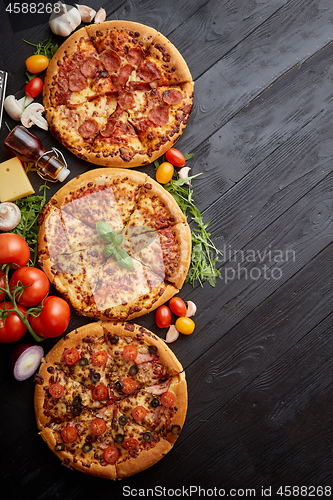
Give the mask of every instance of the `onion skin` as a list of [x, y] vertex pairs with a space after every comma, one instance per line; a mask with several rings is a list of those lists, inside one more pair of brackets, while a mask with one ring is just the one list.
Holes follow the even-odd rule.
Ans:
[[[44, 355], [44, 351], [42, 347], [34, 345], [28, 347], [23, 350], [17, 359], [15, 363], [13, 372], [15, 379], [19, 381], [23, 381], [29, 378], [37, 371], [41, 361]], [[30, 354], [30, 359], [28, 358]]]

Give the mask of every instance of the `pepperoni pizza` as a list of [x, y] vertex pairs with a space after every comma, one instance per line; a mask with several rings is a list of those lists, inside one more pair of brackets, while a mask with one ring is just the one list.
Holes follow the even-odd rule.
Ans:
[[187, 392], [185, 374], [180, 363], [164, 341], [144, 328], [131, 323], [98, 322], [81, 327], [67, 335], [56, 344], [46, 356], [35, 379], [35, 410], [38, 428], [42, 437], [65, 466], [76, 469], [88, 474], [111, 479], [128, 477], [153, 465], [169, 452], [179, 435], [184, 423], [187, 409]]
[[189, 118], [193, 99], [193, 84], [191, 74], [186, 63], [178, 51], [163, 35], [152, 28], [141, 24], [127, 21], [110, 21], [81, 28], [68, 38], [55, 54], [48, 68], [44, 82], [43, 100], [47, 119], [52, 133], [63, 145], [80, 158], [95, 164], [112, 167], [134, 167], [150, 163], [167, 151], [181, 135]]

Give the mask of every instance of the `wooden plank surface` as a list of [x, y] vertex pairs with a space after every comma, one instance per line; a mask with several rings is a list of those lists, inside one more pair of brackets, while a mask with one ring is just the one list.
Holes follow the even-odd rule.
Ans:
[[[325, 486], [323, 497], [327, 497], [333, 482], [332, 461], [332, 238], [332, 160], [333, 3], [329, 0], [187, 0], [183, 2], [155, 0], [104, 1], [91, 0], [88, 4], [95, 8], [104, 5], [109, 19], [128, 19], [150, 25], [162, 32], [177, 46], [189, 65], [195, 82], [194, 107], [187, 127], [177, 146], [184, 152], [194, 152], [194, 157], [188, 162], [192, 175], [202, 172], [193, 182], [194, 200], [208, 222], [213, 241], [223, 253], [217, 264], [221, 274], [215, 287], [186, 284], [179, 295], [185, 300], [193, 300], [198, 307], [195, 332], [189, 337], [181, 336], [171, 347], [185, 367], [189, 391], [189, 407], [185, 426], [172, 451], [150, 469], [120, 482], [112, 483], [65, 469], [37, 434], [33, 406], [33, 381], [15, 382], [8, 357], [13, 346], [1, 345], [0, 381], [1, 451], [0, 467], [6, 498], [20, 500], [28, 496], [37, 500], [100, 498], [106, 495], [121, 498], [132, 488], [132, 498], [141, 489], [153, 489], [156, 496], [164, 486], [167, 498], [179, 487], [184, 497], [200, 498], [195, 488], [218, 489], [227, 496], [234, 488], [243, 497], [247, 489], [263, 497], [262, 487], [276, 499], [279, 486]], [[13, 27], [4, 12], [5, 1], [0, 0], [1, 33], [0, 68], [9, 71], [8, 93], [14, 93], [25, 85], [24, 63], [32, 49], [22, 39], [37, 43], [48, 38], [50, 31], [44, 23], [18, 30]], [[71, 177], [89, 169], [89, 165], [77, 159], [54, 141], [48, 132], [39, 132], [46, 147], [57, 146], [70, 161]], [[158, 329], [152, 313], [135, 320], [164, 338], [165, 330]], [[89, 321], [73, 313], [68, 331]], [[31, 179], [35, 187], [40, 186], [40, 178], [32, 172]], [[0, 162], [9, 157], [3, 146], [0, 150]], [[50, 339], [43, 344], [46, 351], [57, 342]], [[307, 489], [308, 496], [320, 496], [319, 491]], [[2, 144], [7, 132], [4, 124], [0, 134]], [[154, 176], [153, 166], [141, 169]], [[60, 186], [52, 185], [50, 195]]]

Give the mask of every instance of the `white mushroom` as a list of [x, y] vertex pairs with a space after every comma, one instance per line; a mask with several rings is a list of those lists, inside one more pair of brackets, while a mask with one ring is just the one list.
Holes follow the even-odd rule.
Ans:
[[105, 21], [106, 17], [106, 12], [104, 8], [100, 8], [96, 14], [94, 18], [94, 23], [100, 23]]
[[24, 127], [29, 128], [34, 124], [43, 129], [48, 131], [48, 124], [46, 120], [42, 115], [44, 111], [43, 105], [36, 103], [32, 103], [24, 110], [21, 116], [21, 122]]
[[187, 308], [185, 316], [187, 317], [191, 317], [195, 315], [197, 308], [194, 302], [190, 301], [187, 301]]
[[19, 223], [21, 219], [21, 213], [19, 208], [16, 204], [9, 202], [5, 202], [0, 204], [0, 231], [10, 231], [16, 227]]
[[[179, 178], [184, 179], [188, 177], [189, 177], [189, 171], [192, 169], [189, 167], [182, 167], [178, 172], [178, 174]], [[190, 182], [188, 181], [185, 182], [186, 185], [190, 185]]]
[[81, 19], [84, 23], [90, 23], [94, 18], [96, 14], [96, 11], [93, 9], [89, 7], [84, 5], [80, 5], [76, 4], [76, 7], [80, 13]]
[[179, 336], [179, 332], [176, 328], [175, 325], [170, 325], [170, 326], [167, 332], [165, 342], [167, 343], [171, 343], [175, 341]]
[[54, 8], [49, 20], [49, 25], [51, 29], [54, 34], [66, 37], [76, 29], [81, 23], [81, 16], [77, 8], [73, 6], [64, 4], [60, 0], [54, 4]]
[[20, 121], [21, 115], [23, 111], [23, 109], [29, 105], [34, 99], [32, 97], [25, 95], [26, 96], [22, 98], [18, 100], [17, 101], [14, 95], [8, 95], [4, 101], [4, 107], [9, 116], [13, 119], [17, 121]]

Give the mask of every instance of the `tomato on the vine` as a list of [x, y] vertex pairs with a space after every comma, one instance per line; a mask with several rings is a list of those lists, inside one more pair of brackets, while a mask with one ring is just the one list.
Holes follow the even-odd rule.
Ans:
[[25, 93], [29, 96], [33, 98], [37, 97], [41, 92], [43, 88], [43, 82], [39, 77], [35, 77], [29, 81], [25, 88]]
[[39, 54], [35, 54], [26, 59], [26, 66], [28, 71], [33, 74], [39, 73], [43, 71], [47, 68], [49, 64], [49, 60], [46, 56]]
[[168, 306], [162, 305], [157, 310], [155, 314], [155, 319], [156, 323], [159, 328], [166, 328], [170, 326], [172, 317], [171, 311]]
[[185, 302], [180, 298], [178, 297], [172, 297], [169, 302], [169, 306], [172, 312], [176, 315], [180, 317], [186, 315], [186, 310], [187, 310]]
[[[27, 329], [26, 325], [22, 321], [18, 315], [14, 311], [9, 313], [3, 320], [4, 311], [12, 310], [13, 306], [11, 302], [8, 301], [0, 303], [0, 342], [4, 343], [8, 343], [15, 342], [21, 339], [24, 335]], [[17, 305], [18, 309], [23, 316], [28, 312], [24, 307]]]
[[17, 294], [16, 299], [17, 303], [26, 307], [36, 306], [45, 298], [49, 291], [50, 283], [45, 273], [40, 269], [32, 267], [21, 267], [14, 272], [10, 280], [9, 285], [11, 289], [17, 286], [20, 281], [23, 286], [27, 286], [21, 295]]
[[170, 148], [166, 153], [165, 156], [168, 162], [169, 162], [174, 166], [179, 168], [184, 166], [186, 161], [184, 155], [178, 150], [174, 148]]
[[[6, 283], [5, 274], [0, 268], [0, 288], [4, 288], [3, 289], [6, 287]], [[0, 301], [1, 303], [4, 299], [7, 293], [0, 289]]]
[[70, 318], [70, 307], [66, 301], [56, 296], [48, 296], [43, 302], [43, 308], [41, 313], [38, 317], [30, 316], [30, 325], [36, 334], [41, 337], [50, 338], [59, 336], [67, 329]]
[[30, 251], [29, 247], [27, 243], [23, 237], [14, 233], [0, 233], [0, 264], [13, 264], [17, 267], [21, 267], [26, 266], [30, 258]]
[[161, 163], [156, 172], [156, 180], [161, 184], [167, 184], [172, 178], [174, 172], [174, 168], [172, 164], [167, 162], [162, 162], [164, 163]]

